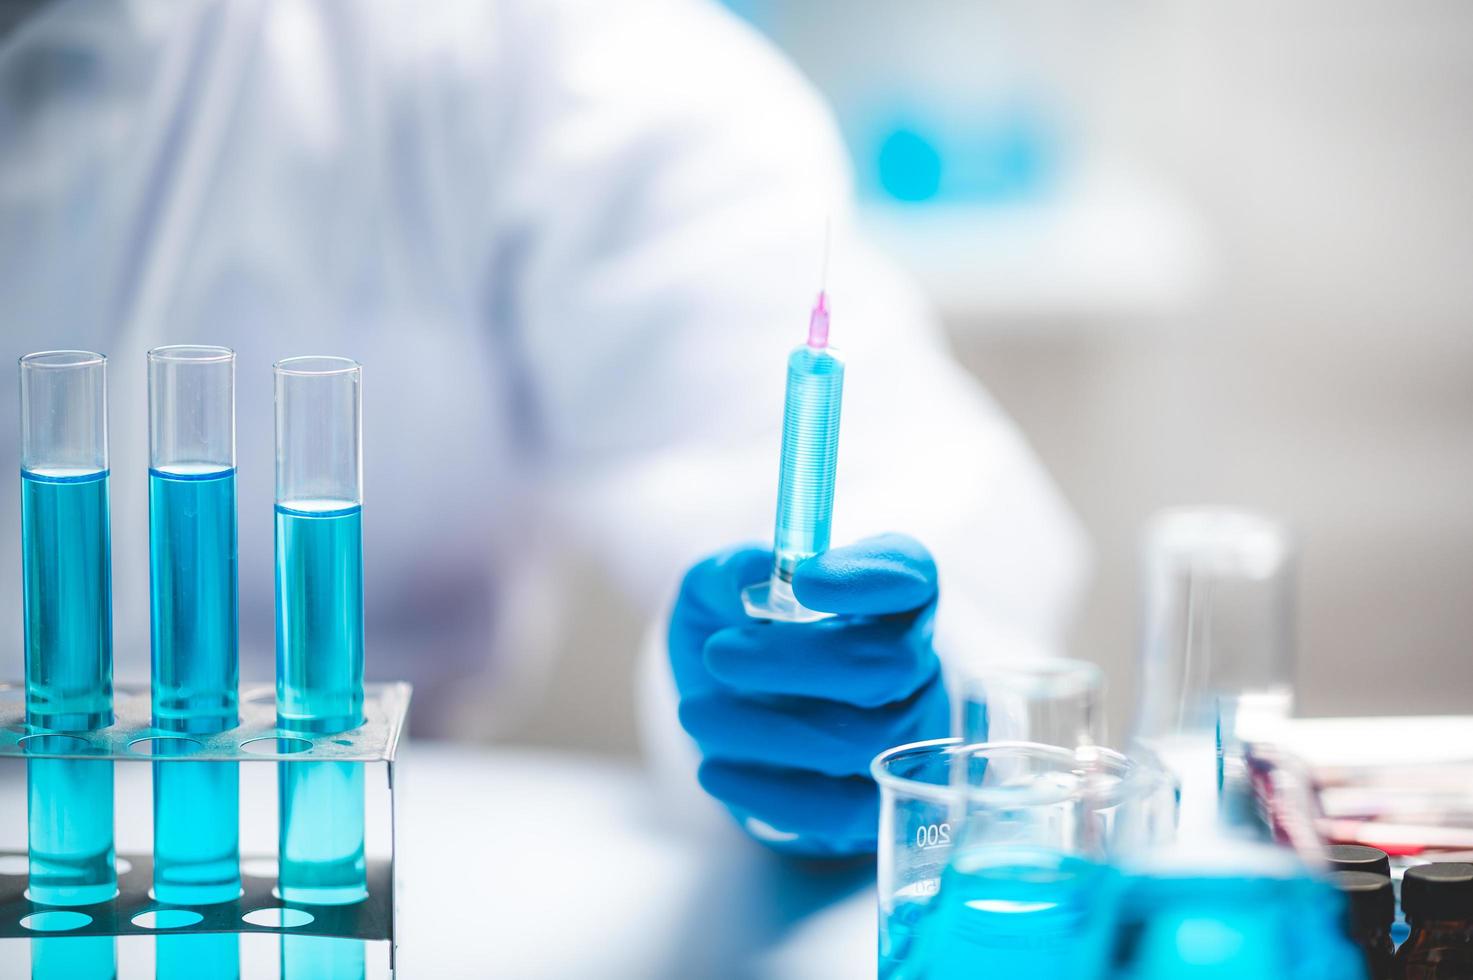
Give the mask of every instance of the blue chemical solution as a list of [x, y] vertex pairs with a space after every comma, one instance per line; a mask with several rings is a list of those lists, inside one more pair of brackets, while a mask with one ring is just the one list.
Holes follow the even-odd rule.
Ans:
[[319, 734], [353, 729], [363, 722], [363, 681], [364, 669], [362, 579], [361, 507], [333, 502], [316, 508], [304, 503], [276, 507], [277, 714], [280, 727]]
[[1344, 898], [1326, 883], [1308, 878], [1162, 876], [1133, 878], [1127, 883], [1121, 903], [1121, 934], [1133, 937], [1111, 977], [1121, 980], [1166, 980], [1186, 975], [1226, 980], [1256, 980], [1266, 977], [1300, 980], [1364, 977], [1364, 964], [1360, 952], [1343, 932]]
[[[27, 723], [35, 729], [92, 730], [112, 724], [112, 681], [108, 472], [42, 473], [22, 471], [22, 545]], [[113, 771], [111, 762], [61, 759], [32, 759], [27, 765], [31, 897], [40, 903], [80, 906], [110, 899], [117, 891], [113, 844]]]
[[83, 936], [58, 936], [46, 938], [33, 938], [30, 943], [32, 980], [115, 980], [117, 973], [116, 941], [113, 937]]
[[82, 731], [101, 729], [112, 723], [112, 659], [108, 472], [57, 475], [22, 471], [22, 533], [27, 723], [37, 728]]
[[789, 583], [797, 563], [829, 549], [845, 363], [826, 348], [817, 349], [804, 345], [795, 349], [789, 358], [774, 546], [776, 576]]
[[196, 980], [201, 977], [210, 980], [239, 980], [240, 974], [239, 936], [234, 934], [192, 934], [171, 936], [160, 935], [156, 938], [155, 955], [155, 980]]
[[[363, 640], [361, 507], [294, 505], [276, 508], [277, 600], [277, 723], [284, 729], [320, 733], [348, 730], [363, 723]], [[279, 765], [280, 823], [280, 893], [285, 900], [313, 904], [347, 904], [367, 896], [364, 856], [364, 767], [353, 763], [290, 762]]]
[[235, 470], [216, 469], [203, 472], [149, 471], [152, 621], [153, 713], [155, 726], [169, 731], [211, 733], [226, 731], [238, 724], [237, 544]]
[[[172, 904], [197, 905], [231, 901], [241, 893], [238, 838], [239, 782], [238, 763], [185, 761], [153, 763], [154, 840], [154, 892], [159, 901]], [[159, 739], [155, 744], [165, 747], [158, 755], [168, 754], [168, 740]]]
[[909, 962], [917, 928], [927, 914], [929, 903], [925, 901], [909, 901], [897, 903], [882, 926], [878, 975], [881, 980], [910, 975], [904, 972], [904, 964]]
[[364, 766], [353, 763], [329, 762], [279, 762], [279, 887], [282, 899], [290, 902], [331, 905], [354, 903], [367, 897], [364, 834]]
[[284, 980], [363, 980], [366, 974], [366, 944], [360, 940], [320, 937], [283, 935], [281, 939], [281, 975]]
[[988, 847], [958, 854], [943, 876], [939, 894], [915, 912], [914, 922], [898, 922], [905, 950], [897, 950], [884, 976], [889, 980], [969, 980], [981, 976], [1067, 977], [1077, 980], [1106, 976], [1114, 926], [1113, 907], [1118, 878], [1112, 870], [1090, 861], [1043, 850]]
[[32, 759], [27, 762], [29, 833], [29, 894], [34, 901], [57, 906], [86, 905], [111, 899], [117, 892], [113, 840], [113, 764], [109, 761], [61, 759]]
[[[198, 472], [150, 471], [150, 522], [152, 609], [153, 717], [155, 728], [183, 733], [217, 733], [238, 724], [237, 554], [235, 470], [218, 468]], [[233, 900], [240, 892], [238, 829], [238, 764], [182, 762], [153, 764], [155, 893], [159, 901], [181, 904], [207, 904]], [[157, 740], [156, 753], [168, 754], [173, 741]]]

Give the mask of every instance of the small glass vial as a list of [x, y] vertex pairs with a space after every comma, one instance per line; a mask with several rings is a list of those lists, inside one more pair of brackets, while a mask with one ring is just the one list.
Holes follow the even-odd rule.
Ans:
[[1347, 899], [1348, 929], [1350, 937], [1360, 949], [1366, 963], [1366, 976], [1371, 980], [1392, 980], [1395, 948], [1391, 936], [1391, 928], [1395, 913], [1395, 896], [1390, 876], [1362, 871], [1343, 871], [1332, 874], [1332, 881]]
[[1395, 962], [1400, 980], [1466, 980], [1473, 975], [1473, 863], [1434, 863], [1407, 869], [1403, 878], [1401, 895], [1404, 910], [1411, 927], [1411, 935], [1397, 952]]

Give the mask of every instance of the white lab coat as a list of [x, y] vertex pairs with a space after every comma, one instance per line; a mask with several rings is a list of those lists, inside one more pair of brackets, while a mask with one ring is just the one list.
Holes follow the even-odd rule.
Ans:
[[[850, 357], [835, 524], [836, 541], [894, 528], [918, 536], [938, 554], [952, 657], [1056, 647], [1080, 580], [1085, 546], [1075, 521], [1016, 431], [947, 354], [933, 318], [912, 287], [849, 233], [847, 176], [833, 124], [807, 84], [764, 43], [716, 5], [690, 0], [426, 2], [56, 0], [0, 39], [0, 323], [7, 357], [60, 346], [98, 349], [110, 355], [116, 660], [119, 679], [148, 679], [145, 349], [165, 342], [221, 342], [237, 349], [243, 673], [269, 679], [272, 642], [272, 360], [299, 353], [344, 353], [363, 361], [369, 676], [406, 677], [420, 685], [419, 719], [452, 728], [518, 688], [541, 630], [576, 612], [577, 598], [548, 589], [542, 556], [570, 542], [600, 557], [653, 614], [670, 597], [682, 569], [714, 548], [770, 535], [785, 355], [801, 339], [818, 278], [825, 219], [833, 219], [833, 342]], [[16, 480], [0, 482], [0, 626], [18, 651], [21, 631]], [[655, 742], [679, 743], [668, 694], [649, 701]], [[0, 423], [0, 456], [17, 466], [17, 425]], [[16, 371], [0, 371], [0, 404], [16, 405]], [[18, 652], [0, 674], [20, 676]]]

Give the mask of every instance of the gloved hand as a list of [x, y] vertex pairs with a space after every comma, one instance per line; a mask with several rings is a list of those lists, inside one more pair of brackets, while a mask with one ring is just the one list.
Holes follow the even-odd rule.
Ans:
[[935, 562], [922, 544], [893, 533], [835, 549], [798, 565], [791, 584], [802, 605], [838, 615], [809, 624], [751, 620], [743, 611], [740, 590], [770, 575], [772, 551], [749, 547], [721, 553], [694, 566], [686, 576], [668, 630], [671, 662], [680, 697], [679, 720], [701, 749], [700, 783], [755, 836], [786, 852], [804, 855], [854, 855], [875, 850], [879, 798], [868, 768], [873, 757], [888, 747], [949, 734], [950, 710], [932, 640], [937, 584]]

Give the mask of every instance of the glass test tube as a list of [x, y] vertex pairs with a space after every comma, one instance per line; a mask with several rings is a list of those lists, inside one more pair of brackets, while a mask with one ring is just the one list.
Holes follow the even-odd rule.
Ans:
[[[339, 357], [296, 357], [275, 364], [276, 448], [276, 565], [277, 715], [280, 728], [317, 734], [353, 729], [363, 722], [364, 682], [361, 511], [361, 366]], [[349, 762], [280, 763], [280, 891], [284, 900], [314, 904], [348, 904], [366, 898], [363, 767]]]
[[964, 679], [964, 713], [963, 738], [967, 743], [1023, 741], [1070, 748], [1104, 744], [1104, 674], [1098, 666], [1088, 662], [1057, 658], [1015, 663], [986, 665]]
[[1225, 782], [1241, 782], [1244, 773], [1243, 742], [1272, 739], [1292, 708], [1293, 548], [1286, 528], [1267, 517], [1238, 510], [1201, 508], [1164, 511], [1151, 520], [1145, 533], [1142, 698], [1137, 738], [1160, 756], [1181, 782], [1182, 827], [1217, 822], [1215, 802], [1222, 796]]
[[[27, 724], [34, 729], [89, 732], [112, 724], [111, 583], [105, 357], [85, 351], [54, 351], [28, 355], [20, 360], [23, 603]], [[30, 894], [35, 901], [56, 905], [83, 905], [107, 900], [117, 893], [113, 838], [113, 772], [111, 762], [68, 759], [34, 759], [28, 763]]]
[[838, 351], [828, 345], [829, 316], [825, 294], [820, 293], [811, 315], [807, 341], [789, 354], [774, 539], [774, 565], [768, 581], [744, 588], [742, 596], [747, 614], [755, 618], [803, 623], [826, 618], [829, 614], [808, 609], [798, 602], [791, 584], [798, 563], [829, 550], [845, 364]]
[[[150, 462], [149, 483], [153, 725], [161, 730], [185, 733], [218, 733], [238, 724], [237, 536], [234, 414], [234, 352], [222, 347], [169, 346], [148, 353]], [[237, 763], [154, 762], [154, 889], [160, 902], [204, 904], [233, 900], [240, 892]], [[158, 754], [190, 743], [160, 739]]]

